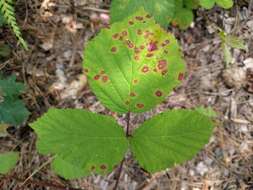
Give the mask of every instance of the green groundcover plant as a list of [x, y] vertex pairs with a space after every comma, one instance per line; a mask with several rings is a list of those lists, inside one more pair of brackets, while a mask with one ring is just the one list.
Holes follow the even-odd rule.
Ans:
[[18, 160], [19, 155], [18, 154], [17, 152], [8, 152], [4, 153], [0, 153], [0, 176], [1, 174], [5, 174], [7, 173], [12, 169], [14, 168]]
[[113, 117], [103, 115], [79, 109], [60, 109], [52, 108], [40, 118], [30, 125], [38, 135], [37, 150], [44, 155], [53, 154], [52, 169], [61, 176], [67, 179], [72, 179], [86, 176], [92, 173], [97, 174], [106, 174], [111, 171], [123, 160], [126, 152], [130, 150], [140, 166], [150, 172], [156, 172], [181, 163], [194, 157], [203, 146], [207, 143], [213, 129], [212, 115], [214, 114], [212, 110], [203, 108], [169, 110], [157, 115], [141, 124], [136, 130], [130, 133], [129, 118], [129, 113], [140, 113], [150, 110], [163, 101], [170, 92], [180, 84], [184, 77], [185, 65], [180, 48], [174, 36], [161, 28], [150, 15], [143, 8], [122, 21], [114, 23], [110, 28], [102, 30], [86, 47], [83, 66], [91, 88], [103, 105], [115, 112], [128, 115], [128, 123], [125, 127], [118, 124]]
[[16, 82], [16, 78], [15, 75], [13, 75], [7, 78], [4, 78], [0, 76], [0, 125], [3, 124], [14, 125], [14, 126], [22, 124], [28, 117], [29, 116], [29, 112], [26, 108], [24, 103], [19, 97], [21, 93], [22, 92], [23, 92], [25, 87], [23, 83]]
[[174, 24], [174, 25], [178, 25], [181, 29], [185, 29], [190, 26], [193, 21], [194, 16], [193, 14], [193, 10], [199, 7], [204, 7], [202, 8], [210, 9], [214, 7], [215, 3], [219, 6], [226, 9], [233, 7], [233, 0], [147, 0], [149, 1], [143, 0], [113, 0], [111, 7], [111, 19], [112, 23], [119, 21], [123, 19], [136, 12], [140, 7], [144, 7], [147, 12], [152, 15], [157, 22], [163, 27], [167, 27], [170, 22]]
[[22, 37], [22, 35], [19, 27], [16, 20], [15, 16], [15, 12], [13, 2], [13, 0], [0, 0], [0, 27], [5, 23], [7, 23], [11, 28], [13, 32], [17, 38], [20, 44], [26, 49], [28, 49], [27, 43], [25, 41]]

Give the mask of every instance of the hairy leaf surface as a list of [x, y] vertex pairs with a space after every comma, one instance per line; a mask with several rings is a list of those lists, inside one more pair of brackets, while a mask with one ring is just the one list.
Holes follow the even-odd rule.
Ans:
[[[130, 140], [130, 146], [136, 159], [142, 167], [150, 172], [154, 172], [159, 171], [183, 162], [190, 159], [197, 154], [198, 151], [207, 143], [210, 136], [212, 132], [213, 126], [211, 119], [207, 116], [200, 113], [200, 110], [177, 110], [168, 111], [158, 115], [147, 121], [143, 125], [136, 129], [133, 136]], [[203, 113], [203, 108], [201, 110]]]
[[118, 164], [123, 158], [128, 147], [128, 143], [123, 130], [111, 117], [100, 115], [83, 110], [73, 109], [50, 109], [47, 113], [31, 125], [37, 134], [38, 136], [37, 147], [40, 153], [45, 154], [52, 154], [56, 156], [52, 166], [56, 173], [66, 178], [70, 179], [88, 175], [92, 172], [95, 173], [104, 174], [113, 170], [114, 166]]
[[0, 156], [0, 174], [5, 174], [9, 172], [10, 170], [14, 168], [18, 160], [18, 153], [14, 152], [7, 152], [5, 153], [1, 153]]
[[121, 113], [132, 112], [143, 112], [152, 108], [163, 101], [168, 94], [180, 83], [184, 75], [185, 66], [180, 49], [176, 40], [173, 35], [164, 31], [144, 10], [140, 10], [134, 15], [126, 19], [122, 22], [118, 22], [112, 25], [110, 29], [103, 29], [98, 36], [89, 42], [86, 48], [84, 62], [84, 69], [87, 74], [90, 86], [100, 101], [107, 107], [113, 111]]

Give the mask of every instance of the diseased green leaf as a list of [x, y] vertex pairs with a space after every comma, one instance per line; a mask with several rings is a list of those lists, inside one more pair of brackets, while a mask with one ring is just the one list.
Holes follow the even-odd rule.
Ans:
[[16, 152], [9, 152], [5, 153], [0, 153], [0, 174], [5, 174], [9, 172], [10, 170], [14, 168], [18, 160], [18, 153]]
[[181, 163], [194, 157], [200, 150], [208, 141], [213, 129], [213, 124], [210, 118], [196, 110], [172, 110], [160, 114], [145, 122], [137, 129], [135, 131], [133, 136], [130, 140], [130, 146], [133, 153], [135, 157], [141, 166], [145, 169], [150, 172], [156, 172]]
[[167, 27], [175, 12], [175, 5], [174, 0], [147, 0], [149, 1], [143, 0], [113, 0], [111, 6], [111, 19], [112, 23], [116, 22], [121, 21], [129, 16], [133, 14], [137, 11], [142, 7], [150, 14], [153, 15], [157, 23], [164, 27]]
[[63, 110], [57, 109], [50, 109], [47, 113], [30, 126], [34, 129], [38, 136], [37, 148], [41, 154], [52, 154], [56, 156], [52, 166], [56, 173], [68, 179], [76, 178], [90, 174], [92, 172], [100, 174], [104, 174], [112, 171], [115, 165], [116, 165], [123, 159], [124, 155], [128, 148], [128, 143], [123, 130], [111, 117], [100, 115], [83, 110], [73, 109], [67, 109]]
[[183, 78], [185, 67], [181, 52], [176, 39], [172, 34], [166, 32], [157, 25], [150, 15], [143, 10], [140, 10], [134, 15], [121, 22], [113, 24], [110, 29], [103, 29], [98, 36], [89, 42], [85, 50], [84, 69], [87, 75], [89, 83], [93, 91], [101, 102], [107, 107], [113, 111], [121, 113], [134, 112], [143, 112], [152, 108], [163, 101], [168, 94], [179, 84]]
[[[76, 164], [74, 164], [65, 160], [58, 156], [53, 160], [52, 165], [51, 164], [53, 170], [58, 174], [66, 179], [80, 178], [87, 175], [87, 171], [83, 170], [83, 168]], [[94, 171], [89, 171], [92, 172]], [[88, 144], [87, 146], [89, 146]]]

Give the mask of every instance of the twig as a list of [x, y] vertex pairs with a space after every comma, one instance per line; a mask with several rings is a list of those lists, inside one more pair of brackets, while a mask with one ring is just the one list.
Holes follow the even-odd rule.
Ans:
[[[115, 185], [113, 189], [113, 190], [117, 190], [120, 178], [122, 171], [123, 166], [125, 159], [125, 157], [121, 162], [119, 167], [118, 174]], [[130, 133], [130, 118], [131, 120], [130, 116], [131, 116], [129, 111], [126, 115], [127, 126], [126, 129], [126, 137], [130, 137], [131, 136]]]
[[32, 173], [29, 177], [27, 177], [21, 185], [21, 187], [25, 185], [31, 178], [43, 168], [48, 165], [48, 164], [52, 162], [52, 160], [56, 157], [53, 157], [49, 159], [44, 163], [37, 169], [33, 172]]
[[121, 161], [120, 165], [117, 178], [115, 185], [113, 189], [113, 190], [117, 190], [120, 178], [122, 171], [123, 166], [125, 159], [125, 158]]
[[130, 133], [130, 118], [131, 120], [130, 115], [131, 117], [130, 112], [128, 112], [126, 116], [127, 123], [126, 136], [126, 137], [130, 137], [131, 136]]
[[[74, 188], [70, 187], [61, 185], [57, 184], [59, 185], [53, 183], [52, 181], [42, 181], [29, 179], [27, 182], [27, 184], [38, 185], [36, 186], [45, 187], [50, 187], [56, 190], [82, 190], [84, 189]], [[11, 178], [19, 182], [23, 182], [25, 180], [23, 179], [22, 179], [14, 175], [10, 176], [8, 176], [1, 178], [1, 182], [3, 182], [5, 180], [11, 179]], [[20, 185], [18, 189], [23, 189]]]

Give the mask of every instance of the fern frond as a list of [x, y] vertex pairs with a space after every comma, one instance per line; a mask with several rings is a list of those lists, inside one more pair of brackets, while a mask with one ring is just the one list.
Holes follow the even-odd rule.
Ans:
[[0, 0], [0, 11], [2, 14], [4, 18], [7, 23], [8, 24], [9, 24], [12, 29], [12, 30], [16, 36], [18, 40], [26, 50], [28, 49], [27, 44], [23, 38], [19, 27], [16, 20], [15, 16], [15, 12], [12, 0]]

